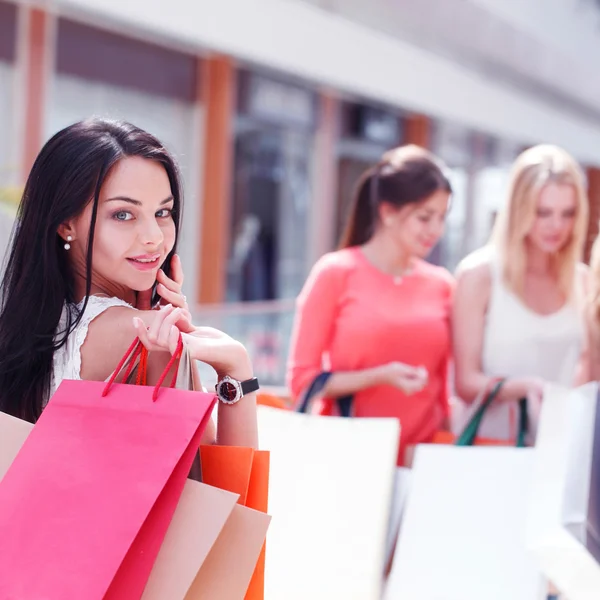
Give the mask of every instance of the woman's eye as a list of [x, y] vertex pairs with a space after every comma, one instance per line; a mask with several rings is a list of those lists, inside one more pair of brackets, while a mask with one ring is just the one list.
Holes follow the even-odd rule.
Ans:
[[113, 218], [116, 220], [125, 221], [131, 220], [133, 217], [130, 212], [126, 211], [119, 211], [113, 214]]
[[156, 213], [156, 216], [159, 218], [163, 218], [170, 217], [172, 213], [172, 209], [162, 209]]

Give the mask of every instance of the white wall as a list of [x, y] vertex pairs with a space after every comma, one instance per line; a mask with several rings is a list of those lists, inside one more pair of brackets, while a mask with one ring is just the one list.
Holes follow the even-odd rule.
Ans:
[[488, 80], [449, 60], [429, 53], [306, 3], [293, 0], [172, 0], [167, 3], [161, 0], [57, 0], [54, 5], [61, 11], [89, 18], [96, 22], [104, 20], [131, 26], [191, 45], [224, 52], [346, 91], [410, 109], [422, 111], [525, 143], [543, 140], [562, 145], [583, 161], [600, 163], [600, 126], [596, 123], [551, 107], [536, 99], [493, 80]]

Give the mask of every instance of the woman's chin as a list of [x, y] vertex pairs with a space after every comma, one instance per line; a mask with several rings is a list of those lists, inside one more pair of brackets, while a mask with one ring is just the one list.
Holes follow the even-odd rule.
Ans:
[[139, 292], [147, 291], [153, 287], [156, 281], [156, 273], [150, 272], [146, 273], [141, 273], [137, 276], [128, 278], [128, 280], [126, 284], [132, 291]]

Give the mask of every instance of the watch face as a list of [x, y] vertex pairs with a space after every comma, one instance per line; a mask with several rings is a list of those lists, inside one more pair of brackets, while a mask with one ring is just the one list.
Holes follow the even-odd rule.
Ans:
[[225, 381], [220, 384], [219, 389], [219, 394], [225, 401], [232, 402], [236, 400], [238, 392], [237, 388], [234, 384], [227, 381]]

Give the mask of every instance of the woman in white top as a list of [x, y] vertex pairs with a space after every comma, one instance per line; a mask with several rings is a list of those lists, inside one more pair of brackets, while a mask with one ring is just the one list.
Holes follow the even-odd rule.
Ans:
[[545, 380], [571, 387], [578, 378], [587, 379], [583, 306], [587, 274], [585, 266], [580, 263], [588, 219], [588, 204], [582, 171], [573, 158], [562, 149], [547, 144], [527, 149], [518, 157], [513, 168], [508, 201], [498, 218], [489, 245], [466, 258], [458, 268], [453, 314], [453, 335], [455, 366], [455, 385], [458, 396], [467, 403], [477, 399], [493, 377], [506, 377], [506, 383], [485, 417], [479, 432], [482, 436], [511, 440], [516, 434], [518, 401], [523, 398], [529, 399], [530, 442], [534, 439]]
[[[0, 340], [0, 410], [35, 423], [62, 378], [102, 381], [108, 377], [137, 335], [151, 351], [147, 367], [148, 384], [156, 383], [176, 345], [181, 331], [193, 358], [210, 364], [221, 376], [228, 375], [240, 382], [252, 378], [251, 364], [243, 346], [218, 330], [194, 327], [181, 288], [183, 275], [175, 251], [181, 215], [182, 192], [177, 166], [169, 153], [155, 137], [128, 123], [95, 119], [77, 123], [59, 132], [46, 143], [36, 160], [26, 184], [1, 285]], [[219, 403], [218, 432], [212, 425], [206, 428], [204, 442], [255, 447], [257, 443], [256, 394], [248, 394], [234, 404]]]

